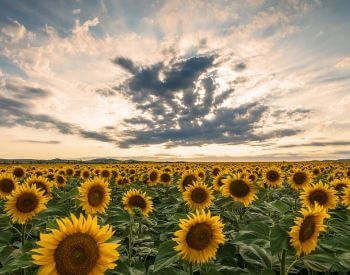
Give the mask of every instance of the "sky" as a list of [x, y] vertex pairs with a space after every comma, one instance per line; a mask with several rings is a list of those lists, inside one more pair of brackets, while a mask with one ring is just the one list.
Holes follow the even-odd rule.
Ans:
[[102, 157], [126, 159], [170, 161], [249, 161], [314, 160], [350, 158], [350, 0], [189, 0], [158, 0], [152, 1], [122, 0], [0, 0], [0, 158], [28, 158], [49, 159], [53, 158], [84, 159]]

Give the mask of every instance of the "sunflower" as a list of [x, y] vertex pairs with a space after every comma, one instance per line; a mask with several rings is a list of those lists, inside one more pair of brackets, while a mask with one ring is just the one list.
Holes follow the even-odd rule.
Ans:
[[43, 195], [49, 197], [51, 196], [51, 193], [52, 183], [50, 182], [45, 178], [41, 176], [37, 177], [38, 176], [33, 176], [29, 178], [28, 178], [25, 183], [26, 184], [30, 186], [34, 185], [40, 190], [44, 191]]
[[110, 178], [112, 174], [110, 170], [106, 168], [104, 169], [102, 169], [101, 172], [101, 177], [105, 179], [109, 179]]
[[230, 197], [235, 201], [241, 202], [244, 206], [248, 206], [257, 196], [256, 195], [256, 189], [253, 183], [250, 181], [246, 179], [242, 178], [240, 174], [234, 174], [233, 176], [229, 175], [229, 176], [222, 180], [224, 184], [221, 190], [224, 197]]
[[153, 186], [157, 185], [157, 184], [160, 179], [159, 171], [156, 169], [152, 169], [147, 172], [147, 185], [149, 186]]
[[96, 215], [93, 219], [89, 214], [86, 219], [82, 214], [79, 218], [71, 214], [70, 218], [56, 219], [58, 225], [58, 229], [51, 229], [51, 233], [47, 234], [40, 233], [40, 241], [36, 242], [39, 247], [32, 250], [33, 254], [32, 257], [33, 263], [40, 266], [38, 273], [39, 275], [78, 274], [103, 274], [108, 269], [114, 269], [116, 266], [115, 261], [119, 260], [119, 254], [118, 250], [119, 244], [115, 243], [107, 243], [106, 241], [110, 239], [114, 233], [110, 225], [105, 225], [101, 228], [98, 224]]
[[81, 179], [85, 180], [90, 178], [90, 174], [91, 174], [89, 170], [88, 169], [84, 169], [80, 174]]
[[325, 231], [326, 227], [323, 223], [324, 219], [330, 217], [324, 208], [320, 206], [316, 203], [315, 208], [301, 209], [302, 217], [297, 217], [294, 222], [295, 224], [291, 229], [289, 233], [291, 245], [295, 248], [297, 256], [299, 256], [303, 253], [306, 255], [315, 250], [320, 232]]
[[144, 216], [148, 216], [151, 211], [152, 213], [153, 207], [153, 203], [150, 197], [147, 196], [146, 193], [136, 189], [131, 189], [128, 191], [123, 195], [122, 202], [124, 206], [124, 209], [128, 211], [130, 215], [131, 214], [134, 214], [134, 208], [139, 208]]
[[118, 176], [115, 180], [115, 184], [116, 184], [118, 188], [123, 188], [129, 184], [130, 184], [130, 182], [129, 178], [125, 177]]
[[170, 171], [167, 171], [163, 169], [162, 173], [160, 175], [160, 182], [165, 186], [169, 186], [171, 183], [172, 178], [171, 173]]
[[337, 203], [337, 199], [336, 190], [335, 190], [329, 186], [324, 184], [320, 181], [319, 183], [308, 186], [307, 186], [301, 194], [300, 198], [303, 204], [304, 205], [310, 208], [314, 207], [315, 203], [319, 203], [318, 204], [326, 209], [333, 209], [335, 208]]
[[12, 171], [13, 176], [17, 178], [24, 178], [26, 173], [25, 172], [24, 168], [20, 166], [17, 166], [13, 168]]
[[181, 258], [192, 263], [205, 263], [212, 259], [216, 259], [216, 253], [219, 245], [224, 243], [223, 224], [221, 221], [219, 216], [211, 216], [210, 212], [206, 213], [204, 211], [200, 212], [197, 211], [196, 214], [192, 214], [188, 215], [187, 219], [181, 219], [179, 225], [180, 229], [174, 233], [175, 237], [173, 239], [177, 244], [175, 250], [179, 252]]
[[4, 198], [11, 194], [16, 188], [16, 187], [18, 184], [17, 180], [15, 178], [12, 174], [5, 174], [0, 176], [0, 198]]
[[296, 190], [302, 189], [306, 187], [307, 186], [309, 186], [312, 180], [312, 176], [308, 171], [300, 170], [298, 169], [291, 174], [288, 180], [289, 183], [292, 188]]
[[343, 194], [341, 198], [343, 204], [350, 210], [350, 185], [348, 185], [344, 190]]
[[276, 188], [280, 187], [283, 184], [282, 171], [280, 168], [272, 166], [272, 167], [267, 168], [264, 172], [263, 175], [264, 184], [265, 182], [269, 187]]
[[230, 171], [224, 170], [220, 171], [213, 179], [213, 188], [218, 191], [220, 191], [221, 187], [224, 185], [223, 180], [228, 176], [229, 172]]
[[60, 174], [56, 174], [55, 177], [56, 186], [60, 187], [64, 187], [66, 184], [66, 180], [64, 176]]
[[30, 186], [23, 184], [25, 185], [18, 186], [7, 198], [5, 205], [5, 209], [6, 213], [10, 216], [13, 222], [17, 222], [23, 224], [30, 220], [37, 214], [46, 208], [47, 198], [43, 195], [44, 191], [37, 189], [35, 185]]
[[344, 189], [350, 186], [350, 179], [344, 178], [340, 179], [336, 179], [331, 182], [331, 186], [336, 190], [338, 195], [341, 195], [343, 193]]
[[212, 205], [214, 197], [213, 194], [213, 190], [205, 184], [201, 182], [195, 182], [193, 185], [189, 186], [183, 194], [184, 199], [186, 203], [191, 209], [192, 210], [202, 210], [206, 208], [208, 208]]
[[184, 172], [180, 179], [179, 180], [178, 184], [178, 188], [180, 192], [184, 192], [186, 189], [188, 187], [192, 185], [196, 182], [200, 180], [199, 176], [195, 172], [187, 171], [189, 172]]
[[78, 187], [79, 193], [79, 197], [80, 203], [83, 209], [87, 214], [104, 213], [110, 202], [110, 196], [111, 190], [108, 186], [108, 183], [103, 179], [98, 177], [88, 180], [81, 185], [83, 186]]

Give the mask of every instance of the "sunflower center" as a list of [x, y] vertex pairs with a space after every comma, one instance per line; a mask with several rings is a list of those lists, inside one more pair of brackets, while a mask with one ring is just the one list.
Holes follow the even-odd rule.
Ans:
[[24, 193], [18, 197], [16, 201], [16, 209], [21, 212], [24, 213], [29, 213], [36, 209], [36, 206], [37, 208], [39, 202], [37, 197], [32, 193]]
[[83, 173], [83, 177], [86, 178], [90, 177], [89, 176], [89, 172], [85, 171]]
[[319, 169], [315, 168], [314, 170], [313, 168], [313, 173], [314, 175], [318, 175], [320, 173]]
[[136, 195], [132, 196], [129, 200], [129, 206], [132, 207], [139, 207], [141, 209], [145, 209], [146, 207], [146, 203], [144, 199], [140, 196], [139, 195]]
[[193, 175], [188, 175], [184, 178], [183, 183], [183, 188], [186, 189], [186, 187], [191, 186], [189, 185], [193, 185], [194, 181], [196, 181], [196, 177]]
[[161, 181], [166, 183], [170, 182], [171, 178], [169, 174], [165, 173], [164, 172], [161, 176]]
[[266, 175], [267, 179], [272, 182], [278, 181], [280, 177], [279, 173], [277, 171], [271, 170], [267, 172]]
[[13, 172], [13, 174], [17, 177], [23, 177], [24, 175], [24, 170], [21, 168], [15, 168]]
[[72, 275], [86, 275], [93, 270], [99, 258], [99, 249], [97, 243], [90, 235], [83, 233], [76, 233], [67, 237], [61, 241], [54, 252], [54, 256], [56, 264], [56, 268], [59, 274]]
[[63, 184], [64, 182], [64, 178], [62, 176], [58, 176], [57, 179], [58, 184]]
[[322, 190], [316, 190], [312, 192], [311, 192], [309, 196], [309, 200], [314, 204], [316, 202], [320, 204], [321, 205], [325, 205], [327, 203], [328, 199], [327, 193], [326, 193]]
[[186, 239], [186, 241], [189, 247], [193, 249], [199, 250], [203, 250], [208, 247], [213, 237], [213, 233], [211, 228], [208, 224], [204, 223], [199, 223], [192, 226], [187, 234]]
[[67, 169], [66, 171], [67, 175], [71, 175], [69, 176], [73, 175], [73, 170], [71, 169]]
[[94, 207], [99, 206], [103, 201], [104, 196], [105, 194], [104, 189], [100, 186], [96, 185], [96, 186], [91, 187], [88, 193], [88, 200], [89, 204], [93, 206]]
[[242, 180], [235, 180], [230, 183], [230, 192], [232, 196], [242, 198], [240, 197], [244, 197], [249, 194], [250, 190], [250, 188], [248, 184]]
[[15, 186], [13, 181], [10, 179], [5, 179], [7, 178], [0, 180], [0, 188], [2, 192], [7, 193], [11, 193]]
[[201, 203], [205, 202], [207, 198], [207, 194], [206, 190], [205, 190], [202, 188], [195, 188], [191, 193], [191, 197], [192, 201], [194, 201], [196, 203]]
[[157, 172], [155, 171], [153, 171], [151, 172], [149, 178], [150, 176], [150, 181], [152, 182], [156, 181], [157, 177]]
[[336, 191], [340, 192], [343, 191], [343, 190], [346, 186], [346, 184], [342, 183], [338, 183], [340, 184], [337, 184], [335, 188], [336, 190]]
[[214, 168], [213, 173], [214, 176], [217, 176], [220, 171], [218, 168]]
[[315, 223], [314, 218], [313, 216], [309, 216], [305, 218], [300, 227], [299, 234], [299, 238], [300, 242], [304, 242], [311, 238], [313, 235], [315, 231], [316, 227]]
[[44, 191], [44, 195], [43, 193], [44, 197], [48, 192], [47, 188], [46, 187], [43, 183], [39, 181], [36, 181], [32, 183], [32, 185], [34, 184], [38, 190], [39, 189], [40, 191]]
[[255, 181], [255, 175], [254, 174], [250, 174], [248, 178], [252, 181]]
[[301, 172], [296, 172], [293, 176], [293, 180], [296, 185], [301, 185], [305, 183], [306, 181], [306, 177], [305, 173]]
[[109, 177], [109, 171], [107, 170], [103, 170], [101, 174], [102, 177], [107, 178]]

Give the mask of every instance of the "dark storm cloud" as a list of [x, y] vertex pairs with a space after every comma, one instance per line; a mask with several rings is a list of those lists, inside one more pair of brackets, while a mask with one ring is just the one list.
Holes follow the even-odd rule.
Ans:
[[103, 133], [101, 133], [94, 131], [80, 130], [79, 132], [82, 137], [89, 139], [97, 140], [103, 142], [113, 142], [113, 139], [108, 136], [107, 134]]
[[122, 67], [124, 69], [128, 71], [133, 74], [136, 74], [138, 70], [138, 68], [134, 65], [133, 61], [127, 58], [122, 57], [118, 57], [113, 60], [113, 63], [118, 65]]
[[[270, 139], [298, 134], [299, 130], [283, 128], [275, 131], [257, 135], [256, 130], [260, 128], [259, 124], [265, 113], [270, 112], [269, 108], [262, 104], [255, 102], [234, 107], [222, 107], [234, 91], [234, 86], [224, 92], [220, 90], [215, 79], [215, 55], [208, 55], [176, 60], [169, 64], [159, 63], [144, 67], [138, 66], [130, 59], [122, 57], [115, 58], [113, 62], [131, 74], [127, 81], [114, 89], [122, 94], [134, 103], [137, 109], [142, 112], [142, 116], [138, 116], [123, 120], [129, 130], [124, 131], [125, 138], [119, 142], [120, 146], [126, 148], [133, 145], [166, 144], [167, 148], [180, 145], [193, 146], [200, 146], [204, 144], [238, 144], [255, 141], [264, 141]], [[243, 63], [239, 63], [236, 69], [242, 70], [247, 66]]]

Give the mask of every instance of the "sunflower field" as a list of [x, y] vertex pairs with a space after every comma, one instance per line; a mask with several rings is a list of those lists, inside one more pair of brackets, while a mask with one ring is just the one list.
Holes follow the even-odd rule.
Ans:
[[170, 275], [201, 274], [266, 274], [350, 274], [350, 162], [214, 163], [138, 163], [92, 164], [46, 164], [0, 165], [0, 274], [51, 274], [72, 275], [95, 274], [125, 274], [129, 275], [150, 274]]

